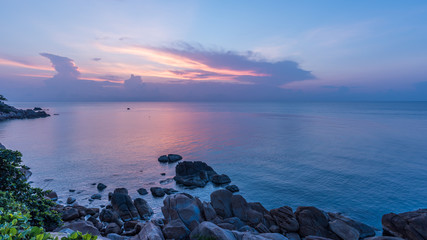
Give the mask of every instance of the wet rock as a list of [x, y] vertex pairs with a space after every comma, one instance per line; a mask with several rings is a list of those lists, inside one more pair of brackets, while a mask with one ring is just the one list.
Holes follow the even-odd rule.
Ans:
[[342, 215], [337, 213], [328, 213], [329, 218], [332, 220], [336, 220], [336, 219], [340, 220], [344, 222], [348, 225], [356, 229], [359, 233], [359, 237], [362, 238], [370, 237], [375, 236], [375, 229], [363, 223], [353, 220]]
[[210, 221], [216, 218], [217, 216], [217, 215], [214, 209], [210, 203], [208, 202], [203, 201], [202, 204], [201, 211], [202, 209], [202, 214], [203, 218], [207, 221]]
[[165, 173], [160, 173], [161, 176], [165, 176], [167, 174]]
[[105, 229], [105, 234], [107, 234], [114, 233], [119, 234], [121, 233], [121, 229], [120, 226], [115, 223], [109, 223]]
[[227, 188], [226, 189], [233, 193], [235, 192], [239, 192], [239, 190], [238, 186], [234, 185], [229, 185], [225, 187]]
[[108, 223], [113, 222], [117, 222], [119, 218], [118, 214], [117, 213], [112, 211], [109, 209], [103, 209], [100, 214], [99, 217], [99, 218], [102, 222], [106, 222]]
[[290, 240], [301, 240], [300, 235], [299, 237], [298, 233], [290, 232], [288, 233], [286, 233], [285, 236]]
[[52, 201], [56, 201], [58, 200], [58, 196], [56, 192], [52, 191], [50, 192], [45, 196], [48, 198], [52, 200]]
[[422, 240], [427, 239], [427, 209], [420, 209], [415, 211], [409, 212], [400, 213], [400, 214], [391, 213], [383, 215], [382, 220], [384, 235], [388, 235], [402, 238], [412, 240]]
[[93, 194], [91, 197], [91, 199], [96, 199], [100, 200], [102, 198], [101, 194]]
[[98, 183], [97, 188], [99, 191], [102, 191], [106, 188], [108, 187], [106, 185], [102, 183]]
[[72, 204], [77, 201], [76, 200], [74, 197], [68, 197], [66, 203], [68, 204]]
[[158, 160], [159, 162], [164, 163], [168, 163], [169, 161], [169, 157], [168, 159], [167, 155], [163, 155], [159, 157]]
[[141, 230], [138, 235], [130, 239], [133, 240], [164, 240], [164, 237], [160, 227], [153, 223], [153, 221], [151, 221], [144, 225], [144, 226]]
[[134, 201], [134, 205], [136, 208], [139, 214], [142, 219], [148, 220], [150, 216], [154, 213], [152, 209], [144, 199], [140, 198], [136, 198]]
[[358, 240], [359, 238], [359, 232], [354, 228], [350, 226], [344, 222], [340, 220], [336, 219], [337, 220], [330, 221], [329, 224], [330, 229], [341, 238], [343, 239], [350, 240]]
[[183, 159], [182, 156], [181, 156], [177, 154], [168, 154], [167, 156], [165, 155], [160, 156], [158, 159], [159, 162], [164, 163], [173, 163], [179, 161]]
[[270, 215], [272, 216], [276, 223], [280, 228], [282, 232], [297, 232], [299, 229], [299, 224], [295, 216], [291, 207], [286, 206], [270, 210]]
[[97, 220], [94, 216], [89, 216], [91, 217], [88, 217], [86, 221], [88, 221], [92, 223], [98, 230], [101, 230], [103, 226], [101, 222]]
[[164, 226], [163, 231], [164, 237], [167, 239], [183, 240], [187, 238], [189, 236], [190, 232], [190, 231], [182, 221], [178, 219], [176, 219], [169, 222], [169, 223]]
[[298, 207], [295, 213], [297, 220], [299, 224], [299, 235], [302, 237], [312, 236], [316, 236], [334, 239], [339, 239], [339, 237], [335, 234], [329, 230], [329, 219], [327, 214], [320, 210], [314, 207]]
[[116, 188], [114, 191], [114, 193], [118, 193], [128, 195], [129, 194], [127, 189], [125, 188]]
[[62, 217], [61, 217], [63, 221], [71, 221], [80, 217], [79, 211], [77, 209], [73, 208], [69, 208], [62, 212]]
[[226, 175], [224, 174], [218, 175], [220, 174], [215, 174], [217, 175], [213, 175], [211, 181], [215, 184], [221, 185], [222, 184], [226, 184], [231, 182], [230, 178]]
[[256, 226], [263, 221], [263, 215], [261, 212], [254, 210], [246, 200], [240, 195], [232, 195], [231, 200], [231, 204], [232, 214], [248, 224], [253, 227], [257, 227]]
[[197, 228], [192, 231], [190, 235], [190, 239], [193, 240], [199, 239], [200, 236], [203, 236], [207, 238], [217, 239], [226, 240], [236, 240], [236, 238], [233, 233], [229, 230], [226, 230], [221, 228], [213, 223], [205, 221], [198, 225]]
[[136, 191], [141, 195], [144, 195], [148, 194], [148, 191], [144, 188], [140, 188]]
[[156, 197], [161, 197], [165, 196], [165, 192], [164, 192], [163, 188], [157, 187], [151, 187], [150, 190], [153, 196]]
[[188, 229], [193, 230], [199, 223], [203, 221], [201, 213], [201, 204], [200, 200], [188, 194], [182, 193], [174, 195], [168, 196], [163, 201], [164, 205], [161, 209], [167, 223], [177, 219], [183, 222]]
[[172, 188], [163, 188], [163, 190], [165, 193], [165, 194], [169, 195], [177, 193], [178, 191]]
[[124, 240], [128, 239], [128, 237], [122, 236], [118, 234], [114, 233], [110, 233], [109, 235], [108, 233], [106, 237], [111, 240]]
[[115, 191], [118, 189], [116, 189], [113, 194], [111, 200], [111, 204], [114, 210], [119, 214], [120, 218], [124, 221], [136, 220], [140, 217], [139, 216], [138, 212], [132, 201], [132, 200], [129, 195], [123, 193], [128, 191]]
[[179, 184], [186, 186], [204, 187], [211, 179], [211, 177], [217, 173], [209, 166], [206, 163], [198, 161], [193, 162], [189, 161], [185, 161], [180, 163], [175, 167], [176, 175], [173, 179]]
[[[233, 214], [231, 206], [231, 200], [233, 195], [230, 191], [223, 189], [215, 191], [210, 194], [211, 204], [215, 211], [217, 215], [222, 217], [223, 218], [228, 218], [233, 216]], [[242, 218], [241, 218], [237, 215], [234, 216], [238, 217], [243, 220]]]
[[134, 229], [135, 229], [135, 228], [138, 223], [138, 221], [127, 221], [129, 222], [125, 222], [124, 225], [124, 230], [126, 231], [130, 231]]
[[172, 182], [173, 180], [173, 178], [168, 178], [164, 180], [161, 180], [159, 183], [163, 185], [165, 185]]

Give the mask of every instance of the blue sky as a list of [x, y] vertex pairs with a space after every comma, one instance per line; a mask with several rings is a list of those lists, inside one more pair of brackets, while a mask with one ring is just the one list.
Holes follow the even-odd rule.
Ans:
[[[422, 1], [207, 1], [34, 1], [1, 1], [0, 7], [0, 90], [18, 100], [23, 97], [18, 92], [36, 90], [46, 93], [55, 89], [48, 84], [57, 81], [54, 87], [81, 85], [80, 81], [99, 86], [90, 91], [101, 92], [100, 88], [108, 86], [109, 90], [102, 93], [102, 100], [127, 100], [126, 96], [132, 95], [132, 100], [149, 100], [147, 92], [150, 87], [166, 91], [162, 94], [170, 94], [174, 89], [193, 89], [207, 93], [213, 84], [218, 92], [211, 96], [228, 98], [222, 88], [234, 89], [243, 96], [261, 89], [268, 92], [259, 95], [259, 100], [270, 91], [274, 91], [275, 99], [284, 99], [391, 100], [427, 100], [427, 2]], [[146, 84], [146, 89], [130, 93], [124, 89], [124, 82], [136, 78], [129, 78], [131, 74], [142, 77], [138, 80], [140, 85]], [[100, 95], [94, 95], [87, 91], [88, 99], [97, 100]], [[78, 73], [67, 77], [66, 73], [74, 72], [73, 66]], [[67, 78], [69, 83], [60, 85]]]

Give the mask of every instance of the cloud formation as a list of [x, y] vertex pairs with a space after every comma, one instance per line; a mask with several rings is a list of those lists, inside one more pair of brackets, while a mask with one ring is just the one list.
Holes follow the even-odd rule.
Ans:
[[51, 61], [52, 65], [56, 71], [57, 72], [53, 78], [57, 80], [62, 80], [60, 81], [69, 80], [74, 80], [78, 79], [81, 73], [79, 71], [77, 66], [75, 65], [73, 60], [69, 58], [56, 55], [47, 53], [40, 53], [40, 55], [47, 58]]

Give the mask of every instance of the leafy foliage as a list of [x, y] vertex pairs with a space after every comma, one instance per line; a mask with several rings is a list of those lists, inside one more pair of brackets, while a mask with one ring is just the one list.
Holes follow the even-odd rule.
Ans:
[[1, 206], [8, 206], [8, 209], [12, 209], [15, 211], [20, 211], [31, 216], [30, 221], [30, 225], [44, 227], [49, 230], [56, 228], [61, 222], [59, 214], [51, 209], [55, 204], [54, 202], [44, 197], [48, 192], [38, 188], [33, 188], [27, 183], [23, 169], [28, 168], [22, 164], [22, 160], [21, 159], [22, 155], [20, 152], [16, 151], [0, 149], [0, 200]]
[[29, 218], [29, 214], [23, 214], [20, 212], [4, 212], [3, 213], [4, 209], [0, 208], [0, 239], [11, 240], [31, 239], [32, 240], [43, 240], [54, 239], [50, 234], [44, 232], [43, 228], [39, 227], [30, 226], [29, 221], [28, 223]]
[[0, 101], [7, 101], [7, 100], [4, 96], [0, 94]]
[[82, 234], [81, 232], [77, 231], [76, 231], [69, 236], [65, 238], [60, 239], [63, 240], [96, 240], [97, 238], [97, 236], [94, 236], [90, 234]]

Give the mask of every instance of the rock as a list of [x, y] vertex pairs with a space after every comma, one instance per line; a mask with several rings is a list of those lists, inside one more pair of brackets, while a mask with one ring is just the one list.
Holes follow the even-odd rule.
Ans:
[[213, 175], [211, 181], [215, 184], [221, 185], [222, 184], [226, 184], [231, 182], [230, 178], [226, 175], [224, 174], [218, 175], [220, 174], [215, 174], [217, 175]]
[[39, 107], [34, 107], [33, 110], [36, 111], [41, 111], [43, 109]]
[[77, 190], [73, 189], [69, 189], [69, 192], [75, 192]]
[[101, 230], [103, 226], [101, 222], [99, 221], [95, 217], [91, 216], [89, 217], [88, 217], [86, 221], [88, 221], [92, 223], [98, 230]]
[[128, 237], [122, 236], [118, 234], [114, 233], [110, 233], [109, 235], [108, 233], [106, 237], [111, 240], [124, 240], [128, 239]]
[[148, 220], [150, 216], [154, 213], [152, 209], [144, 199], [140, 198], [136, 198], [134, 201], [134, 205], [136, 208], [139, 214], [139, 216], [143, 219]]
[[246, 225], [238, 218], [236, 217], [230, 217], [232, 218], [227, 218], [223, 220], [223, 222], [231, 224], [234, 226], [234, 229], [239, 229], [243, 227], [244, 226]]
[[[237, 217], [243, 221], [249, 224], [250, 226], [255, 227], [260, 223], [263, 221], [263, 214], [253, 209], [247, 201], [240, 195], [232, 195], [231, 200], [231, 207], [233, 216]], [[226, 190], [225, 190], [223, 191], [230, 192]], [[219, 216], [218, 212], [217, 213]]]
[[223, 222], [221, 223], [217, 223], [216, 225], [224, 229], [231, 230], [236, 230], [236, 228], [233, 224], [229, 223]]
[[111, 199], [111, 203], [114, 210], [119, 214], [120, 218], [124, 221], [136, 220], [140, 218], [139, 217], [138, 211], [134, 205], [129, 195], [123, 193], [127, 192], [128, 191], [121, 191], [123, 190], [115, 191], [118, 189], [116, 189], [113, 194]]
[[72, 204], [77, 201], [76, 200], [74, 197], [68, 197], [66, 203], [68, 204]]
[[372, 237], [366, 238], [363, 240], [405, 240], [403, 239], [398, 237], [384, 236], [378, 236], [376, 237]]
[[45, 196], [48, 198], [52, 200], [52, 201], [56, 201], [58, 200], [58, 196], [56, 192], [52, 191], [50, 192]]
[[6, 149], [6, 147], [0, 143], [0, 149]]
[[269, 229], [270, 232], [274, 233], [278, 233], [282, 232], [279, 226], [275, 225], [271, 225]]
[[79, 211], [78, 210], [74, 208], [69, 208], [71, 209], [66, 209], [66, 210], [62, 212], [62, 217], [61, 217], [63, 221], [71, 221], [80, 217]]
[[84, 234], [91, 233], [89, 234], [96, 235], [101, 235], [99, 231], [96, 227], [95, 228], [91, 222], [90, 222], [79, 220], [81, 221], [68, 222], [64, 223], [64, 225], [60, 228], [55, 230], [56, 233], [62, 229], [64, 229], [68, 228], [75, 231], [79, 231]]
[[238, 186], [234, 185], [229, 185], [225, 187], [227, 188], [226, 189], [233, 193], [235, 192], [239, 192], [239, 190]]
[[127, 189], [125, 188], [116, 188], [114, 191], [114, 193], [118, 193], [128, 195], [129, 194]]
[[244, 226], [238, 229], [238, 231], [243, 232], [248, 232], [257, 233], [259, 232], [255, 229], [247, 225]]
[[207, 239], [211, 239], [232, 240], [237, 240], [233, 233], [229, 230], [226, 230], [221, 228], [213, 223], [205, 221], [198, 225], [197, 228], [192, 231], [190, 235], [190, 239], [193, 240], [197, 240], [202, 236], [206, 238]]
[[343, 239], [350, 240], [358, 240], [359, 238], [359, 232], [354, 228], [350, 226], [344, 222], [340, 220], [336, 219], [337, 220], [330, 221], [329, 224], [330, 229], [336, 234]]
[[293, 212], [292, 208], [287, 206], [282, 207], [270, 210], [270, 215], [272, 216], [276, 223], [280, 228], [282, 232], [297, 232], [299, 229], [299, 224]]
[[286, 233], [285, 236], [290, 240], [301, 240], [300, 235], [299, 237], [298, 233], [290, 232], [288, 233]]
[[106, 188], [108, 187], [106, 185], [102, 183], [98, 183], [97, 188], [99, 191], [102, 191]]
[[138, 235], [130, 239], [133, 240], [164, 240], [164, 237], [161, 230], [157, 225], [152, 222], [154, 221], [151, 221], [144, 225], [144, 226], [141, 230]]
[[165, 194], [170, 195], [178, 192], [178, 191], [172, 188], [163, 188], [163, 192], [164, 190]]
[[[222, 217], [223, 218], [228, 218], [233, 216], [232, 210], [231, 207], [231, 203], [233, 194], [229, 191], [227, 190], [221, 189], [215, 191], [211, 193], [210, 197], [211, 201], [211, 204], [215, 211], [217, 215]], [[241, 219], [238, 215], [237, 217]]]
[[163, 185], [165, 185], [172, 182], [173, 180], [173, 178], [168, 178], [164, 180], [161, 180], [159, 183]]
[[109, 223], [105, 229], [105, 234], [107, 234], [114, 233], [119, 234], [121, 233], [121, 229], [120, 226], [115, 223]]
[[151, 187], [150, 190], [153, 196], [156, 197], [161, 197], [165, 196], [165, 192], [164, 192], [163, 188], [157, 187]]
[[334, 239], [339, 239], [339, 237], [329, 230], [329, 219], [327, 214], [320, 210], [314, 207], [298, 207], [295, 213], [297, 220], [299, 224], [299, 235], [302, 237], [312, 236], [316, 236]]
[[126, 231], [130, 231], [134, 229], [138, 223], [138, 221], [127, 221], [129, 222], [125, 222], [124, 225], [124, 230]]
[[167, 155], [163, 155], [159, 157], [158, 160], [159, 162], [164, 163], [168, 163], [169, 161], [169, 157], [168, 159]]
[[203, 218], [207, 221], [210, 221], [216, 218], [217, 216], [215, 211], [211, 204], [208, 202], [204, 202], [206, 201], [202, 202], [202, 208], [201, 206], [202, 214]]
[[400, 213], [400, 214], [391, 213], [383, 215], [382, 220], [384, 235], [388, 235], [402, 238], [412, 240], [422, 240], [427, 239], [427, 209], [420, 209], [415, 211], [409, 212]]
[[264, 225], [264, 224], [260, 223], [256, 225], [255, 228], [258, 232], [263, 233], [270, 233], [269, 229]]
[[362, 238], [370, 237], [375, 236], [375, 229], [365, 224], [351, 219], [344, 216], [340, 214], [334, 213], [328, 213], [329, 218], [332, 220], [338, 219], [344, 222], [348, 225], [356, 229], [359, 233], [359, 237]]
[[200, 209], [202, 205], [200, 201], [192, 196], [184, 193], [168, 196], [163, 201], [164, 205], [161, 209], [167, 223], [177, 219], [183, 222], [188, 229], [193, 230], [199, 223], [203, 221], [202, 214]]
[[190, 231], [181, 220], [177, 219], [174, 219], [164, 226], [163, 231], [164, 237], [167, 239], [183, 240], [187, 238], [189, 236], [190, 232]]
[[211, 180], [212, 176], [217, 173], [209, 166], [206, 163], [198, 161], [193, 162], [189, 161], [183, 161], [178, 164], [175, 169], [176, 173], [174, 180], [179, 184], [187, 186], [203, 187]]
[[148, 191], [144, 188], [140, 188], [136, 191], [141, 195], [144, 195], [148, 194]]
[[323, 237], [315, 236], [310, 235], [310, 236], [305, 237], [304, 240], [331, 240], [333, 239]]
[[165, 173], [160, 173], [161, 176], [165, 176], [167, 174]]
[[96, 199], [100, 200], [102, 198], [101, 194], [93, 194], [91, 197], [91, 199]]
[[108, 223], [113, 222], [117, 223], [119, 218], [118, 214], [117, 213], [112, 211], [108, 209], [103, 209], [100, 214], [99, 217], [99, 218], [102, 222], [106, 222]]

